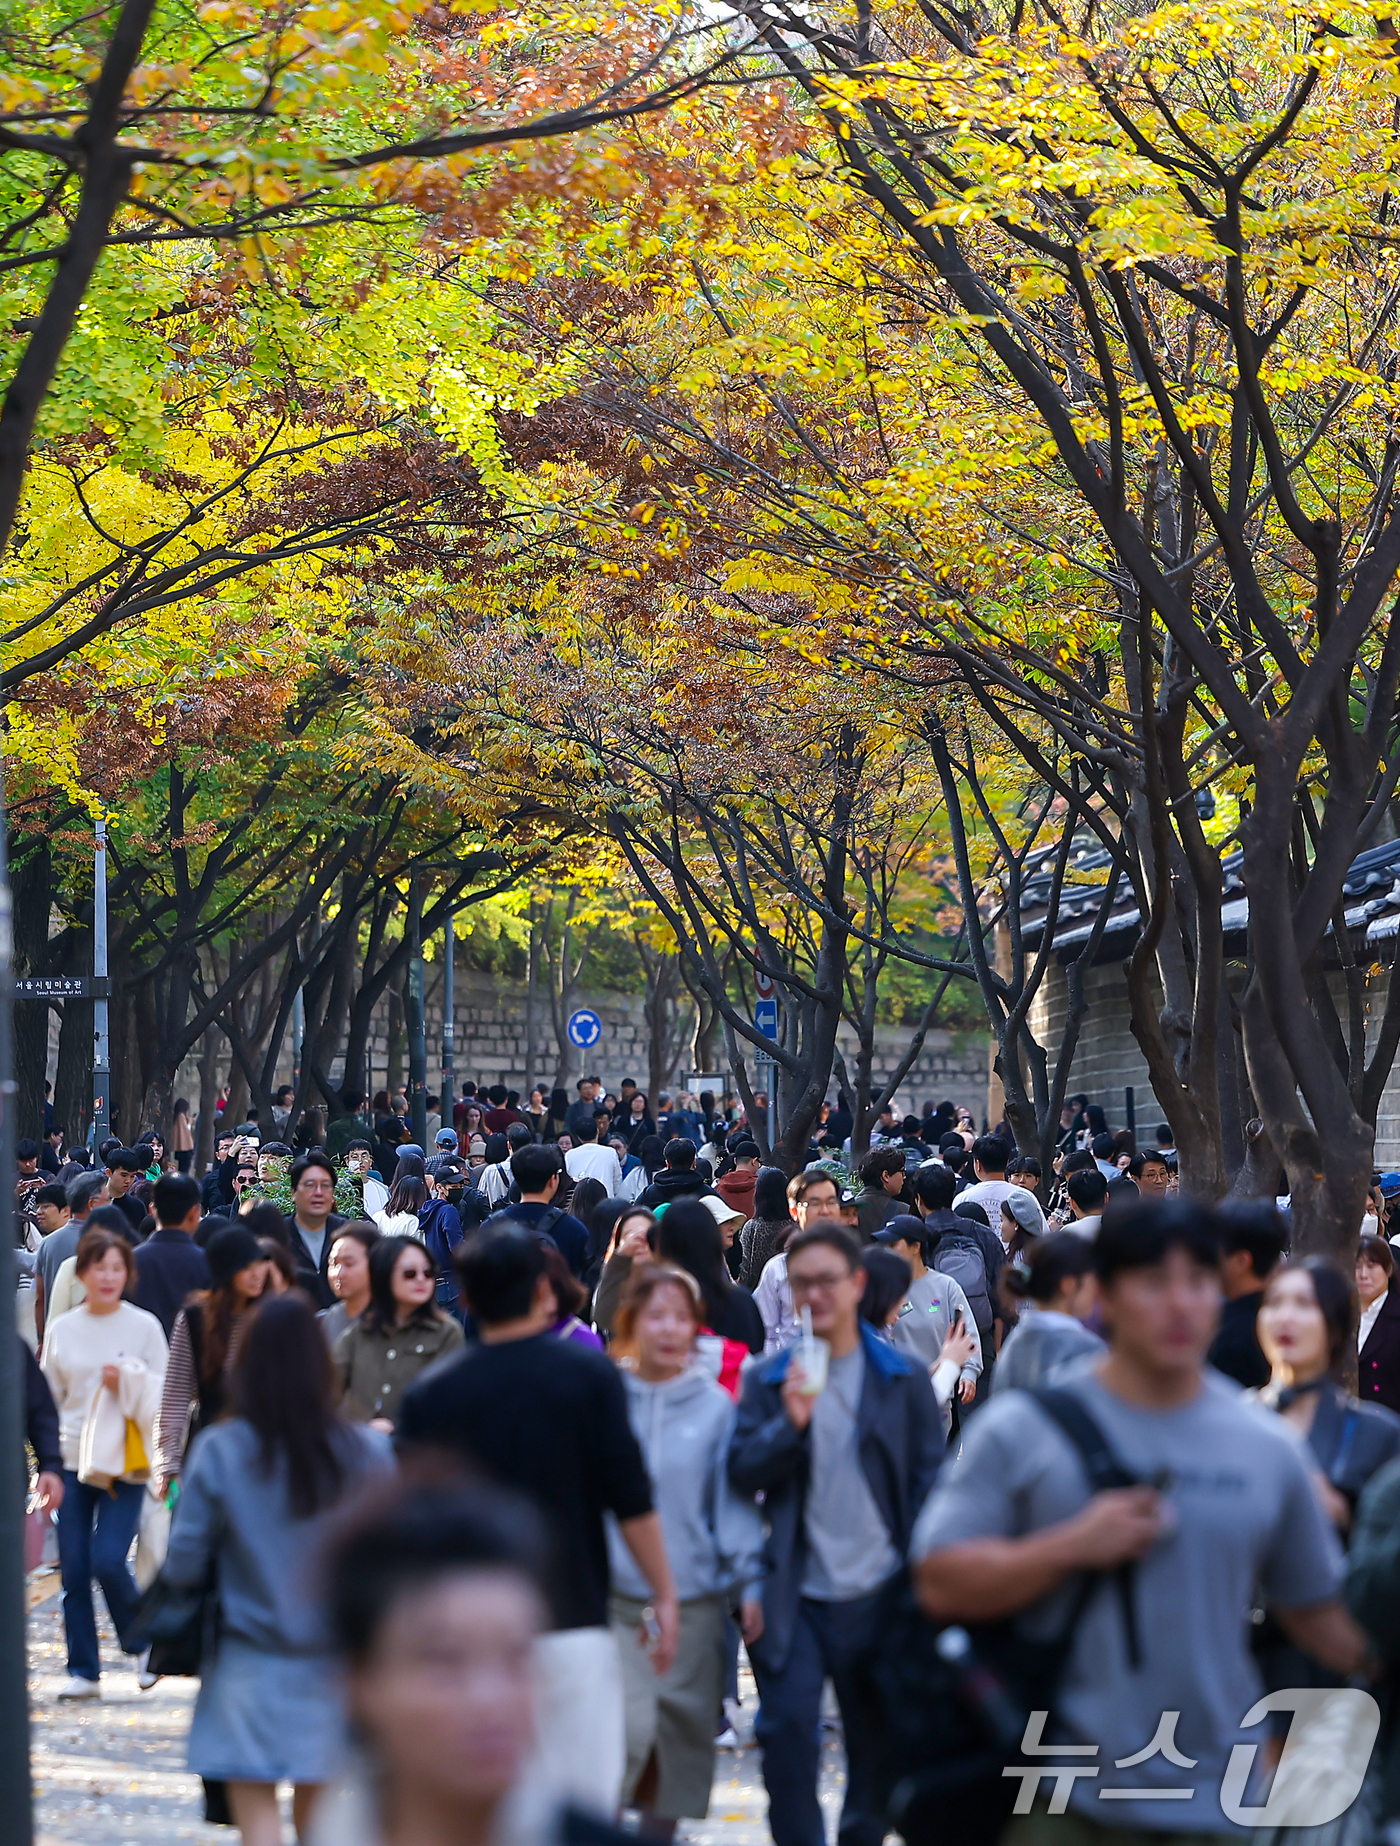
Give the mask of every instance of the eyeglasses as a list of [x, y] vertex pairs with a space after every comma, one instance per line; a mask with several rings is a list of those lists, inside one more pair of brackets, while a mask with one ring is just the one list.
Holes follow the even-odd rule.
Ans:
[[789, 1283], [793, 1295], [831, 1291], [850, 1279], [852, 1272], [848, 1270], [840, 1273], [831, 1272], [810, 1276], [793, 1275], [789, 1272]]
[[404, 1281], [417, 1280], [433, 1280], [434, 1272], [427, 1269], [399, 1270], [399, 1279]]

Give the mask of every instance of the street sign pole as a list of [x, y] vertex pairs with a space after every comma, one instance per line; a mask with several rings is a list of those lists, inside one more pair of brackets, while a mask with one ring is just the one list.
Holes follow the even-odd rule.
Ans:
[[425, 1147], [427, 1111], [426, 1098], [426, 1072], [427, 1068], [424, 967], [422, 953], [422, 900], [420, 879], [415, 875], [410, 882], [409, 924], [410, 930], [410, 958], [408, 992], [409, 1084], [410, 1124], [413, 1138], [420, 1147]]
[[93, 1108], [90, 1144], [96, 1150], [108, 1136], [110, 1116], [109, 1005], [107, 997], [108, 955], [106, 848], [105, 818], [96, 821], [94, 876], [94, 1014]]
[[[9, 1846], [31, 1846], [33, 1835], [25, 1622], [24, 1533], [27, 1487], [24, 1464], [24, 1423], [20, 1368], [21, 1345], [11, 1326], [0, 1341], [0, 1838]], [[13, 1219], [15, 1186], [14, 1141], [15, 1082], [12, 1065], [12, 911], [4, 817], [0, 807], [0, 1302], [12, 1303], [16, 1286]]]
[[455, 1075], [454, 1066], [455, 1002], [455, 915], [449, 911], [445, 926], [444, 949], [444, 990], [441, 1064], [442, 1071], [441, 1114], [444, 1126], [451, 1127], [453, 1120]]

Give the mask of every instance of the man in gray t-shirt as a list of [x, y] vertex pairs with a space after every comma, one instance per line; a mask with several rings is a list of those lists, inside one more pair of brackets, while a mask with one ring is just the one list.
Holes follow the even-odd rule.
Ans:
[[[1293, 1431], [1203, 1368], [1220, 1301], [1214, 1222], [1191, 1204], [1137, 1204], [1107, 1222], [1096, 1243], [1096, 1268], [1112, 1333], [1111, 1350], [1061, 1386], [1088, 1412], [1121, 1467], [1151, 1485], [1092, 1494], [1079, 1451], [1033, 1395], [1013, 1390], [992, 1400], [972, 1427], [962, 1459], [943, 1474], [918, 1519], [910, 1549], [922, 1602], [932, 1617], [950, 1622], [1018, 1616], [1027, 1638], [1048, 1639], [1063, 1631], [1086, 1567], [1106, 1573], [1078, 1620], [1046, 1740], [1080, 1745], [1057, 1763], [1077, 1773], [1060, 1830], [1078, 1832], [1075, 1814], [1108, 1826], [1167, 1832], [1229, 1833], [1235, 1830], [1220, 1804], [1221, 1783], [1234, 1742], [1262, 1743], [1261, 1730], [1241, 1731], [1241, 1720], [1262, 1691], [1249, 1649], [1249, 1609], [1261, 1598], [1297, 1645], [1335, 1672], [1351, 1674], [1364, 1659], [1365, 1642], [1340, 1604], [1341, 1555]], [[1057, 1832], [1057, 1815], [1046, 1810], [1047, 1776], [1036, 1812], [1011, 1826], [1043, 1843]], [[1054, 1771], [1056, 1758], [1029, 1748], [1013, 1758], [1020, 1766]], [[1127, 1563], [1131, 1618], [1116, 1567]]]

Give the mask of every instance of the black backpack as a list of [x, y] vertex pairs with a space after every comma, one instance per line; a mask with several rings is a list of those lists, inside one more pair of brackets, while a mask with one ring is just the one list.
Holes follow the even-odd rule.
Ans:
[[[1020, 1758], [1022, 1737], [1031, 1712], [1052, 1709], [1078, 1624], [1090, 1602], [1111, 1574], [1122, 1596], [1130, 1657], [1136, 1665], [1139, 1649], [1133, 1602], [1133, 1565], [1109, 1573], [1085, 1573], [1062, 1632], [1045, 1642], [1032, 1642], [1016, 1631], [1016, 1618], [986, 1623], [937, 1623], [922, 1614], [907, 1579], [900, 1608], [884, 1632], [875, 1666], [885, 1750], [880, 1782], [888, 1795], [887, 1820], [910, 1846], [992, 1846], [1009, 1820], [1020, 1782], [1001, 1771]], [[1093, 1418], [1075, 1393], [1045, 1388], [1032, 1394], [1080, 1454], [1093, 1493], [1142, 1484], [1117, 1461]]]

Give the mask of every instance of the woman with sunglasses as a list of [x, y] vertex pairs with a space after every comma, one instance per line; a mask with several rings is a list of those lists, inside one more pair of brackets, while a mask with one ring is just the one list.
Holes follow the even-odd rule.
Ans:
[[350, 1418], [391, 1434], [407, 1387], [433, 1362], [465, 1344], [461, 1323], [436, 1307], [437, 1273], [432, 1256], [417, 1238], [382, 1237], [369, 1256], [370, 1304], [359, 1320], [338, 1338], [334, 1353], [344, 1389], [344, 1412]]

